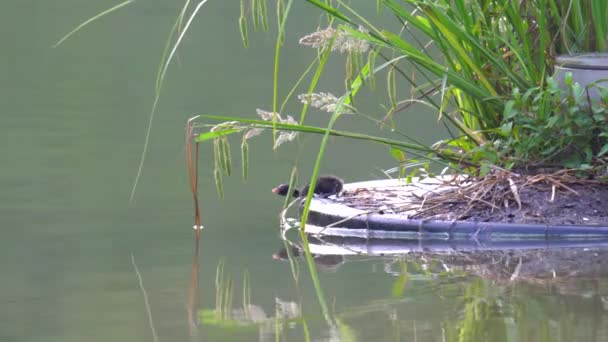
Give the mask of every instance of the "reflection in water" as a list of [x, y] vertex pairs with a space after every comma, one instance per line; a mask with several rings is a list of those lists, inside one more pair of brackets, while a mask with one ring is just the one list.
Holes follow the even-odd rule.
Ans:
[[[368, 321], [375, 321], [374, 325], [388, 328], [396, 340], [422, 339], [452, 341], [531, 341], [578, 340], [601, 341], [608, 340], [608, 264], [603, 262], [608, 256], [605, 240], [562, 241], [553, 243], [549, 241], [520, 241], [521, 248], [516, 248], [517, 243], [506, 242], [511, 248], [502, 250], [498, 247], [506, 241], [490, 242], [450, 241], [374, 240], [328, 237], [321, 238], [310, 236], [309, 243], [316, 260], [324, 255], [334, 258], [342, 255], [340, 265], [352, 262], [381, 262], [383, 272], [393, 278], [392, 297], [353, 307], [342, 307], [334, 313], [336, 321], [358, 329], [348, 335], [364, 340], [387, 334], [387, 331], [372, 333]], [[291, 241], [294, 257], [302, 253], [298, 242]], [[287, 254], [285, 250], [281, 250], [272, 256], [282, 261]]]
[[150, 327], [152, 334], [154, 342], [158, 342], [158, 336], [154, 325], [154, 321], [152, 316], [152, 312], [150, 307], [148, 295], [145, 289], [143, 279], [140, 272], [135, 260], [135, 256], [131, 253], [131, 259], [133, 267], [139, 282], [140, 290], [141, 290], [145, 305], [148, 316]]
[[[266, 312], [262, 306], [251, 303], [251, 291], [248, 273], [244, 273], [242, 287], [242, 301], [237, 304], [234, 299], [235, 295], [234, 283], [231, 276], [225, 274], [223, 259], [218, 264], [215, 277], [215, 309], [201, 309], [198, 313], [198, 321], [208, 329], [220, 329], [220, 336], [255, 330], [257, 331], [258, 341], [274, 341], [282, 338], [285, 327], [292, 327], [294, 322], [306, 324], [301, 312], [301, 305], [295, 302], [283, 300], [275, 296], [274, 316]], [[214, 334], [208, 332], [209, 336]]]
[[[202, 323], [209, 336], [231, 336], [236, 333], [249, 335], [249, 340], [266, 341], [284, 340], [339, 341], [362, 341], [375, 340], [380, 336], [401, 340], [486, 341], [542, 341], [569, 340], [602, 341], [608, 339], [608, 289], [605, 285], [608, 268], [602, 261], [608, 256], [608, 248], [590, 246], [589, 241], [570, 242], [572, 245], [583, 244], [578, 248], [530, 248], [531, 244], [523, 244], [521, 249], [496, 250], [491, 243], [474, 246], [452, 242], [447, 249], [445, 244], [413, 241], [318, 238], [310, 236], [309, 242], [315, 264], [325, 272], [349, 272], [348, 263], [357, 263], [357, 271], [369, 264], [374, 279], [374, 283], [365, 283], [370, 277], [361, 277], [361, 284], [339, 284], [340, 290], [330, 296], [332, 324], [319, 326], [323, 319], [319, 313], [303, 312], [302, 299], [286, 299], [274, 295], [273, 312], [264, 308], [269, 304], [251, 295], [251, 283], [246, 271], [241, 287], [224, 270], [223, 262], [219, 263], [216, 272], [216, 308], [200, 308], [197, 321]], [[302, 246], [296, 241], [288, 241], [285, 246], [273, 254], [273, 260], [304, 262]], [[376, 295], [370, 298], [356, 289], [360, 286], [374, 286], [377, 290]], [[356, 306], [344, 298], [349, 296], [359, 296]], [[400, 246], [404, 253], [396, 253]], [[362, 251], [364, 245], [368, 252]]]
[[[324, 272], [336, 272], [340, 266], [344, 263], [344, 256], [340, 255], [332, 255], [316, 254], [312, 254], [314, 262], [318, 269]], [[282, 248], [271, 256], [274, 260], [285, 261], [289, 260], [290, 256], [288, 252], [288, 248], [291, 253], [292, 258], [301, 258], [304, 252], [299, 248], [293, 245], [291, 246]]]
[[[311, 260], [323, 273], [315, 280], [324, 288], [309, 298], [300, 290], [301, 283], [311, 281], [292, 267], [306, 262], [304, 245], [298, 238], [284, 240], [284, 247], [272, 254], [273, 260], [290, 262], [295, 294], [274, 295], [271, 303], [252, 294], [253, 285], [247, 270], [243, 272], [241, 285], [224, 269], [224, 260], [218, 263], [215, 276], [215, 307], [199, 307], [198, 302], [198, 233], [193, 263], [189, 313], [190, 325], [195, 333], [199, 322], [204, 327], [201, 331], [210, 337], [246, 334], [249, 340], [268, 341], [284, 340], [327, 341], [365, 341], [388, 337], [393, 340], [490, 341], [541, 341], [570, 340], [601, 341], [608, 340], [608, 265], [602, 262], [608, 257], [608, 240], [507, 240], [373, 239], [307, 236]], [[340, 282], [340, 279], [351, 279], [354, 268], [358, 281]], [[320, 298], [327, 300], [329, 311], [319, 306]], [[360, 274], [363, 269], [369, 269], [369, 274]], [[339, 278], [329, 273], [341, 272]], [[348, 267], [356, 262], [358, 267]]]
[[197, 229], [195, 235], [195, 240], [194, 238], [195, 245], [192, 262], [190, 284], [188, 294], [187, 314], [187, 318], [190, 336], [195, 336], [198, 332], [198, 326], [196, 317], [196, 313], [200, 305], [200, 291], [199, 284], [200, 264], [199, 260], [200, 234], [200, 229]]
[[416, 240], [408, 239], [369, 239], [338, 237], [309, 237], [310, 251], [318, 256], [326, 255], [334, 257], [341, 253], [347, 255], [392, 256], [419, 263], [427, 269], [431, 267], [430, 260], [441, 266], [439, 271], [452, 273], [457, 270], [464, 273], [500, 281], [513, 281], [536, 282], [541, 280], [558, 281], [577, 278], [600, 277], [608, 275], [608, 264], [600, 262], [608, 256], [608, 240], [603, 239], [572, 241], [523, 240], [505, 241], [435, 240], [425, 239]]

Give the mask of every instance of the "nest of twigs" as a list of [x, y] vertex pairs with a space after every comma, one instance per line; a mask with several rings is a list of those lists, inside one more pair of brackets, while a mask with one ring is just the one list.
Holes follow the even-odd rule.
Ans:
[[573, 170], [563, 170], [546, 174], [525, 175], [503, 170], [496, 170], [482, 177], [455, 177], [451, 179], [444, 179], [434, 188], [421, 193], [412, 192], [400, 193], [398, 188], [380, 189], [381, 195], [365, 195], [365, 191], [355, 191], [345, 196], [345, 204], [365, 210], [398, 213], [404, 214], [413, 219], [452, 220], [519, 223], [594, 225], [608, 225], [608, 184], [594, 179], [583, 179], [576, 177]]

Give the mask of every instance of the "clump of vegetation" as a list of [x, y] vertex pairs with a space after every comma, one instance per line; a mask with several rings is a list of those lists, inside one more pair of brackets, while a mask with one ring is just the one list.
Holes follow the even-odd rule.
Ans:
[[570, 54], [584, 52], [608, 52], [608, 2], [601, 0], [547, 0], [548, 12], [553, 23], [552, 27], [556, 29], [559, 33], [558, 38], [555, 43], [557, 52]]
[[531, 169], [540, 167], [553, 168], [557, 167], [584, 170], [591, 170], [595, 166], [603, 168], [608, 148], [608, 105], [608, 92], [602, 91], [601, 103], [591, 105], [585, 90], [580, 85], [572, 82], [571, 75], [566, 75], [565, 88], [559, 85], [555, 79], [548, 78], [544, 87], [539, 86], [530, 88], [523, 95], [517, 87], [505, 104], [503, 123], [499, 131], [501, 136], [496, 139], [493, 144], [499, 154], [497, 161], [506, 162], [506, 166], [523, 165]]
[[[243, 178], [247, 178], [248, 140], [266, 128], [272, 128], [275, 149], [284, 142], [293, 141], [298, 132], [319, 134], [339, 136], [365, 140], [390, 146], [391, 153], [401, 165], [418, 166], [422, 160], [429, 164], [438, 163], [458, 171], [482, 175], [493, 165], [503, 169], [549, 167], [576, 169], [592, 176], [607, 176], [608, 140], [606, 129], [607, 91], [599, 88], [600, 102], [591, 103], [586, 89], [566, 78], [566, 81], [551, 79], [556, 53], [608, 52], [608, 2], [601, 0], [377, 0], [377, 9], [393, 16], [402, 26], [397, 33], [373, 24], [368, 13], [360, 13], [344, 0], [306, 0], [327, 15], [327, 26], [301, 38], [300, 43], [319, 50], [318, 57], [294, 86], [279, 108], [278, 101], [278, 61], [293, 0], [277, 0], [276, 13], [278, 31], [275, 58], [274, 92], [272, 110], [257, 110], [263, 120], [247, 120], [213, 116], [197, 116], [188, 122], [188, 135], [196, 133], [196, 141], [214, 140], [216, 164], [214, 174], [221, 194], [221, 175], [231, 173], [228, 135], [245, 131], [241, 145], [244, 163]], [[428, 147], [400, 131], [393, 119], [418, 103], [432, 107], [450, 132], [450, 138]], [[167, 69], [191, 23], [207, 0], [201, 0], [189, 11], [191, 1], [187, 0], [172, 30], [158, 73], [155, 104]], [[389, 105], [381, 117], [371, 117], [358, 112], [353, 102], [362, 86], [374, 88], [377, 76], [382, 73], [387, 75]], [[339, 97], [327, 91], [316, 91], [318, 81], [331, 51], [346, 54], [346, 91]], [[248, 46], [248, 18], [255, 30], [269, 31], [269, 11], [266, 0], [241, 0], [239, 24], [244, 45]], [[346, 112], [389, 128], [395, 137], [374, 136], [334, 130], [332, 125]], [[283, 114], [284, 107], [304, 78], [316, 65], [316, 70], [306, 93], [298, 96], [304, 105], [299, 116]], [[334, 114], [326, 128], [306, 126], [306, 113], [309, 106]], [[127, 0], [87, 20], [59, 41], [56, 46], [91, 22], [132, 2]], [[408, 98], [400, 100], [395, 85], [398, 76], [412, 84], [413, 94]], [[200, 124], [204, 118], [224, 122], [218, 125]], [[201, 126], [212, 126], [209, 132], [200, 133]], [[317, 179], [318, 162], [311, 180]], [[323, 157], [324, 143], [317, 162]], [[414, 70], [414, 75], [403, 70]]]
[[[608, 5], [602, 1], [529, 0], [516, 2], [505, 0], [405, 0], [381, 0], [377, 2], [379, 11], [387, 11], [401, 23], [401, 31], [393, 32], [373, 24], [367, 17], [342, 0], [331, 1], [307, 0], [328, 15], [328, 27], [301, 38], [301, 44], [318, 48], [317, 69], [307, 93], [299, 96], [304, 106], [299, 118], [289, 122], [283, 120], [275, 100], [274, 109], [260, 120], [233, 119], [197, 136], [197, 141], [213, 140], [227, 146], [226, 135], [247, 131], [242, 141], [243, 155], [248, 151], [247, 140], [252, 136], [251, 129], [272, 128], [276, 147], [301, 132], [356, 138], [387, 145], [402, 166], [417, 165], [424, 159], [426, 166], [436, 163], [474, 175], [483, 175], [495, 166], [503, 170], [526, 169], [532, 172], [540, 168], [573, 169], [588, 176], [605, 177], [608, 158], [608, 132], [606, 126], [608, 92], [601, 90], [601, 101], [592, 103], [584, 87], [573, 83], [569, 76], [562, 84], [551, 77], [556, 53], [593, 48], [604, 49], [608, 22], [602, 14], [608, 10]], [[415, 104], [422, 104], [432, 107], [450, 132], [450, 138], [427, 147], [398, 130], [394, 118]], [[375, 85], [375, 78], [383, 72], [387, 73], [389, 105], [382, 117], [374, 118], [360, 114], [352, 103], [361, 87]], [[333, 51], [347, 54], [346, 92], [339, 97], [323, 91], [316, 91], [318, 77], [323, 71], [327, 57]], [[399, 138], [389, 138], [333, 130], [333, 125], [343, 113], [350, 113], [389, 127]], [[334, 113], [326, 128], [305, 125], [306, 110], [311, 106]], [[399, 99], [394, 86], [396, 77], [402, 77], [412, 84], [415, 95], [405, 99]], [[279, 50], [291, 2], [278, 1], [279, 31], [277, 46]], [[263, 0], [256, 0], [251, 3], [254, 23], [260, 17]], [[216, 173], [226, 162], [225, 154], [217, 153]], [[246, 21], [242, 14], [240, 23], [246, 43]], [[228, 118], [206, 116], [207, 119], [220, 120]], [[415, 70], [415, 76], [407, 75], [406, 70]], [[289, 139], [285, 139], [287, 132], [292, 132]], [[324, 143], [318, 161], [322, 158]]]

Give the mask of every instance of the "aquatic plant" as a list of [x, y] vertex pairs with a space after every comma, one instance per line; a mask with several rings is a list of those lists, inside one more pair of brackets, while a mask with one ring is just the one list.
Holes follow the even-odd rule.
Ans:
[[[273, 104], [263, 122], [233, 120], [246, 125], [236, 128], [221, 124], [213, 128], [213, 135], [199, 132], [198, 141], [214, 140], [215, 176], [219, 195], [223, 194], [222, 173], [231, 174], [230, 150], [226, 135], [247, 131], [242, 141], [243, 177], [247, 178], [248, 140], [263, 128], [271, 128], [275, 147], [294, 139], [297, 131], [362, 139], [387, 145], [402, 166], [419, 166], [421, 160], [444, 165], [462, 172], [483, 174], [491, 164], [508, 169], [515, 167], [543, 165], [581, 169], [596, 175], [604, 176], [608, 143], [605, 128], [606, 96], [598, 103], [587, 105], [584, 89], [570, 83], [564, 91], [550, 76], [556, 53], [587, 51], [605, 51], [608, 47], [608, 3], [602, 0], [529, 0], [516, 2], [504, 0], [404, 0], [377, 0], [377, 10], [389, 12], [401, 25], [400, 32], [394, 32], [372, 22], [370, 14], [358, 11], [343, 0], [306, 0], [327, 15], [327, 26], [300, 38], [300, 44], [320, 50], [318, 56], [294, 86], [279, 108], [278, 101], [279, 58], [293, 1], [280, 0], [276, 2], [277, 34], [275, 53]], [[393, 119], [416, 104], [431, 106], [450, 132], [451, 137], [428, 147], [400, 131]], [[151, 126], [164, 77], [184, 36], [206, 0], [194, 2], [186, 0], [168, 39], [158, 73], [155, 98], [150, 117]], [[386, 72], [389, 104], [383, 118], [374, 118], [359, 112], [353, 102], [362, 86], [374, 87], [376, 76]], [[346, 53], [346, 91], [340, 96], [315, 89], [331, 52]], [[254, 29], [267, 31], [269, 11], [266, 0], [241, 0], [239, 24], [244, 45], [248, 45], [248, 17]], [[333, 123], [344, 113], [357, 115], [383, 127], [389, 127], [396, 139], [332, 130]], [[300, 115], [291, 121], [280, 120], [285, 104], [305, 77], [317, 66], [307, 93], [297, 96], [304, 104]], [[324, 128], [305, 126], [307, 110], [310, 106], [334, 113], [329, 126]], [[411, 83], [414, 90], [410, 98], [400, 99], [394, 85], [398, 76]], [[59, 41], [57, 45], [93, 21], [128, 4], [130, 0], [116, 5], [84, 22]], [[203, 118], [222, 121], [219, 117], [197, 116], [188, 128], [199, 128]], [[149, 135], [148, 128], [137, 179], [142, 168]], [[404, 72], [408, 67], [416, 70], [413, 76]]]
[[[584, 88], [569, 81], [563, 89], [551, 76], [556, 49], [570, 38], [562, 33], [569, 25], [557, 25], [557, 20], [589, 12], [594, 15], [605, 7], [582, 7], [573, 0], [567, 4], [556, 0], [532, 0], [520, 2], [501, 0], [482, 1], [446, 0], [386, 0], [378, 1], [378, 9], [388, 11], [401, 23], [401, 32], [396, 33], [375, 25], [362, 14], [342, 0], [331, 1], [307, 0], [328, 15], [328, 27], [309, 34], [299, 40], [302, 45], [318, 48], [317, 68], [308, 92], [298, 96], [304, 105], [299, 120], [282, 120], [276, 101], [278, 61], [275, 70], [275, 92], [273, 110], [259, 120], [200, 115], [195, 122], [214, 120], [224, 121], [197, 135], [196, 141], [214, 140], [214, 146], [228, 147], [226, 135], [245, 132], [242, 142], [243, 157], [249, 152], [247, 141], [264, 128], [272, 129], [276, 149], [283, 142], [294, 140], [296, 132], [348, 137], [388, 145], [400, 165], [420, 165], [420, 160], [426, 160], [426, 165], [438, 163], [458, 171], [484, 175], [493, 165], [506, 169], [527, 167], [530, 171], [540, 167], [572, 168], [604, 176], [608, 141], [606, 128], [606, 101], [589, 105]], [[434, 108], [440, 121], [446, 125], [452, 136], [429, 147], [400, 131], [393, 120], [415, 104], [421, 104]], [[389, 106], [383, 118], [373, 118], [357, 111], [353, 101], [361, 87], [374, 85], [376, 76], [383, 72], [387, 75]], [[347, 53], [347, 89], [341, 97], [316, 89], [319, 76], [323, 71], [327, 57], [333, 51]], [[334, 130], [332, 125], [346, 112], [390, 128], [396, 139]], [[310, 107], [333, 113], [327, 128], [305, 125], [306, 110]], [[415, 94], [405, 99], [398, 99], [394, 79], [399, 75], [412, 84]], [[226, 164], [229, 149], [216, 148], [216, 181], [221, 184], [220, 169], [227, 175], [230, 171]], [[280, 19], [276, 56], [279, 50], [288, 11]], [[405, 68], [415, 69], [416, 78], [403, 72]], [[604, 21], [598, 20], [593, 27], [601, 26]], [[546, 8], [551, 8], [551, 16], [546, 15]], [[367, 53], [367, 62], [363, 62], [363, 53]], [[592, 29], [602, 35], [601, 28]]]

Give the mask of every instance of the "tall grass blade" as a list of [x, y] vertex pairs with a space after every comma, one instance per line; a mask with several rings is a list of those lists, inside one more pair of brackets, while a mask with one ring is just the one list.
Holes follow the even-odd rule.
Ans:
[[[244, 0], [241, 0], [241, 14], [238, 21], [239, 25], [240, 32], [244, 47], [247, 48], [248, 46], [248, 34], [247, 21], [245, 13], [245, 9]], [[254, 15], [254, 30], [257, 30], [257, 27], [256, 18]]]
[[394, 67], [390, 67], [388, 71], [387, 76], [387, 90], [389, 101], [391, 106], [391, 110], [388, 112], [392, 112], [395, 109], [397, 108], [397, 101], [398, 103], [397, 97], [395, 71]]
[[191, 14], [183, 28], [182, 32], [178, 36], [169, 54], [168, 55], [162, 68], [162, 72], [160, 74], [160, 79], [162, 83], [162, 79], [163, 80], [167, 70], [172, 60], [186, 33], [187, 33], [192, 22], [202, 7], [208, 0], [201, 0], [194, 9]]
[[[144, 146], [140, 157], [140, 161], [134, 182], [131, 191], [130, 200], [131, 204], [133, 202], [137, 186], [143, 170], [143, 166], [145, 162], [145, 158], [147, 154], [153, 121], [160, 96], [160, 90], [169, 65], [179, 46], [184, 36], [187, 32], [191, 23], [198, 13], [200, 9], [208, 0], [201, 0], [197, 5], [182, 30], [179, 34], [177, 39], [171, 50], [164, 61], [161, 61], [157, 78], [157, 83], [155, 96], [149, 118], [144, 141]], [[179, 17], [172, 31], [178, 28], [179, 23], [182, 21]], [[184, 11], [188, 4], [188, 0], [184, 7]]]
[[[277, 129], [291, 131], [306, 133], [319, 134], [323, 135], [327, 133], [333, 136], [344, 137], [359, 140], [363, 140], [388, 145], [393, 145], [399, 147], [430, 153], [438, 152], [427, 146], [420, 144], [409, 143], [399, 140], [390, 139], [371, 135], [331, 129], [305, 125], [277, 123], [275, 125]], [[207, 115], [199, 115], [200, 118], [204, 118], [222, 121], [237, 121], [246, 124], [251, 124], [260, 127], [269, 128], [273, 127], [273, 123], [267, 121], [223, 116]], [[232, 133], [235, 131], [228, 130]], [[199, 141], [197, 137], [196, 141]]]
[[[309, 96], [313, 93], [320, 78], [322, 74], [327, 61], [331, 52], [331, 47], [333, 44], [335, 38], [335, 34], [329, 45], [325, 49], [321, 55], [318, 63], [317, 68], [310, 83], [308, 90], [308, 94]], [[302, 125], [305, 120], [308, 107], [308, 104], [305, 103], [302, 109], [300, 116], [299, 124]]]
[[[307, 220], [313, 195], [313, 191], [309, 191], [306, 197], [300, 220], [300, 237], [302, 241], [306, 259], [310, 274], [314, 284], [315, 292], [323, 313], [324, 317], [330, 328], [334, 326], [334, 322], [330, 315], [329, 308], [325, 300], [324, 292], [320, 282], [313, 257], [310, 251], [307, 234], [305, 232], [305, 227]], [[333, 113], [321, 142], [309, 184], [310, 189], [314, 189], [319, 176], [321, 164], [330, 135], [329, 133], [335, 123], [340, 116], [342, 108], [351, 94], [347, 94], [341, 97], [337, 105], [335, 112]]]
[[[293, 195], [295, 188], [296, 190], [297, 173], [298, 175], [297, 167], [298, 166], [294, 165], [290, 174], [289, 182], [288, 183], [289, 189], [284, 201], [283, 206], [283, 208], [287, 208], [289, 204], [293, 199]], [[290, 253], [288, 249], [288, 257]]]
[[[250, 3], [252, 22], [253, 27], [256, 32], [258, 31], [259, 23], [260, 19], [258, 1], [260, 0], [251, 0]], [[243, 0], [241, 0], [241, 17], [245, 15], [244, 5]]]
[[71, 36], [76, 33], [89, 24], [98, 19], [133, 2], [135, 0], [127, 0], [104, 11], [88, 19], [79, 25], [63, 37], [51, 47], [56, 48], [61, 44]]
[[269, 28], [268, 23], [268, 16], [266, 0], [256, 0], [258, 1], [260, 17], [261, 19], [262, 28], [264, 32], [267, 32]]
[[363, 16], [361, 15], [356, 11], [351, 8], [348, 4], [341, 0], [337, 0], [339, 5], [347, 10], [354, 16], [362, 23], [361, 26], [364, 26], [372, 30], [374, 34], [379, 34], [380, 32], [372, 23]]
[[222, 163], [221, 165], [222, 165], [223, 170], [227, 176], [231, 176], [231, 155], [229, 143], [228, 139], [225, 137], [223, 137], [219, 139], [220, 145], [220, 151]]
[[221, 172], [219, 168], [215, 168], [214, 171], [214, 180], [216, 185], [216, 189], [220, 199], [223, 199], [224, 197], [223, 183], [222, 176]]
[[182, 32], [183, 28], [183, 21], [185, 17], [185, 15], [188, 9], [191, 2], [191, 0], [186, 0], [178, 16], [178, 20], [176, 22], [177, 25], [176, 26], [178, 35]]
[[221, 171], [223, 167], [224, 163], [222, 156], [219, 139], [215, 139], [213, 143], [214, 157], [214, 179], [219, 197], [222, 199], [224, 198], [223, 184], [222, 173]]
[[243, 181], [247, 181], [248, 180], [249, 158], [249, 144], [248, 144], [246, 139], [243, 139], [241, 146], [242, 171], [242, 177]]
[[[273, 113], [277, 113], [278, 89], [279, 67], [280, 53], [280, 49], [283, 44], [284, 37], [286, 24], [289, 13], [293, 0], [289, 0], [286, 6], [283, 0], [277, 0], [277, 19], [279, 26], [277, 37], [275, 43], [274, 67], [273, 72], [273, 101], [272, 103]], [[276, 129], [273, 128], [273, 146], [275, 143], [277, 138], [276, 133]], [[276, 123], [276, 114], [273, 120], [273, 124]]]
[[289, 92], [285, 97], [281, 105], [278, 113], [282, 113], [289, 100], [293, 95], [303, 81], [310, 72], [315, 65], [317, 60], [313, 60], [313, 61], [302, 74], [294, 84]]
[[593, 24], [595, 39], [594, 45], [596, 51], [606, 51], [607, 46], [608, 34], [608, 3], [604, 0], [590, 0], [591, 12], [594, 26]]
[[333, 17], [339, 18], [340, 19], [353, 25], [355, 25], [355, 23], [349, 18], [344, 14], [337, 9], [319, 0], [305, 0], [312, 4], [320, 8], [331, 15]]

